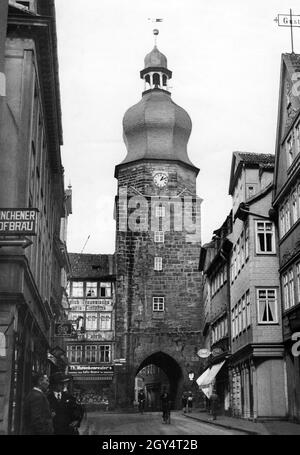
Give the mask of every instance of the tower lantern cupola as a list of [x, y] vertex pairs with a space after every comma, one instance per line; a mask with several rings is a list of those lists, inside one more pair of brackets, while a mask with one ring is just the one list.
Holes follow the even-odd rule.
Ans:
[[[155, 45], [152, 51], [148, 54], [146, 56], [144, 60], [144, 69], [140, 73], [141, 78], [144, 80], [144, 90], [160, 89], [168, 91], [168, 80], [172, 78], [172, 73], [167, 67], [167, 60], [166, 56], [159, 51], [157, 47], [155, 41]], [[156, 28], [153, 32], [156, 37], [159, 33]]]

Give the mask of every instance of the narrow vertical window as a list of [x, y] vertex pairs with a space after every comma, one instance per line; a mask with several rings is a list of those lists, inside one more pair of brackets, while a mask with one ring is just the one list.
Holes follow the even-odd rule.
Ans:
[[154, 257], [154, 270], [157, 271], [161, 271], [162, 269], [162, 257]]

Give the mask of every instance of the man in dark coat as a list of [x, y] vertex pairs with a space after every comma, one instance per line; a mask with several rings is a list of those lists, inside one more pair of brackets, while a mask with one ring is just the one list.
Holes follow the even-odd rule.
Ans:
[[51, 413], [46, 394], [49, 386], [49, 380], [47, 375], [36, 373], [33, 375], [32, 382], [33, 388], [25, 398], [24, 407], [24, 433], [28, 435], [49, 435], [53, 434], [53, 429]]
[[71, 395], [68, 391], [64, 389], [70, 379], [62, 373], [58, 372], [51, 377], [51, 391], [48, 395], [48, 398], [53, 417], [54, 434], [79, 435], [78, 426], [79, 428], [83, 413], [82, 407], [77, 403], [76, 398]]

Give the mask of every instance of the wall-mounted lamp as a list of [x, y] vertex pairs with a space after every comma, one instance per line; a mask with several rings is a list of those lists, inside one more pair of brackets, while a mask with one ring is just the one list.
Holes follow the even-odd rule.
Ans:
[[191, 370], [188, 374], [190, 382], [191, 381], [195, 380], [194, 379], [195, 373], [192, 371]]

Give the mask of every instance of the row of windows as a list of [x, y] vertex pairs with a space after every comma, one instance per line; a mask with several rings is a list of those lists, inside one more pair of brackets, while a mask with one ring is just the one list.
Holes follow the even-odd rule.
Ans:
[[[273, 254], [276, 252], [275, 237], [275, 228], [274, 223], [267, 221], [255, 220], [255, 250], [257, 254]], [[249, 235], [248, 226], [245, 226], [245, 228], [237, 242], [233, 250], [231, 261], [231, 281], [233, 282], [249, 256]]]
[[291, 193], [280, 208], [279, 213], [279, 221], [280, 225], [279, 234], [281, 238], [289, 231], [293, 224], [295, 224], [300, 218], [300, 184], [298, 184], [292, 191]]
[[76, 322], [76, 329], [79, 330], [84, 329], [88, 331], [90, 330], [95, 331], [97, 330], [102, 331], [108, 330], [108, 331], [112, 330], [112, 313], [110, 312], [80, 312], [74, 312], [72, 311], [68, 313], [68, 319], [72, 321]]
[[73, 281], [69, 283], [67, 290], [69, 296], [79, 298], [77, 297], [98, 298], [112, 298], [112, 282], [103, 282], [99, 283], [97, 282], [87, 282]]
[[228, 335], [228, 322], [227, 317], [226, 317], [219, 319], [217, 322], [212, 325], [212, 329], [211, 333], [212, 337], [212, 344], [216, 343], [218, 341], [224, 337]]
[[284, 310], [287, 310], [292, 307], [296, 304], [300, 303], [300, 262], [296, 264], [296, 297], [295, 294], [294, 271], [291, 267], [287, 272], [282, 275], [283, 297]]
[[211, 283], [211, 290], [212, 296], [220, 289], [227, 280], [227, 269], [226, 264], [220, 268], [213, 276], [212, 274]]
[[294, 127], [289, 136], [287, 139], [285, 146], [286, 146], [286, 150], [288, 161], [288, 165], [290, 166], [293, 162], [296, 157], [300, 152], [300, 122], [298, 122], [298, 124]]
[[231, 261], [231, 281], [233, 282], [236, 277], [248, 258], [249, 256], [249, 230], [248, 225], [246, 222], [244, 229], [233, 250]]
[[250, 295], [248, 290], [238, 302], [232, 310], [231, 314], [232, 322], [232, 339], [236, 338], [239, 335], [251, 325], [251, 318], [250, 299]]
[[[257, 303], [257, 320], [259, 324], [273, 324], [278, 323], [278, 312], [277, 289], [257, 289], [256, 299]], [[251, 325], [251, 318], [250, 299], [249, 290], [247, 292], [232, 310], [232, 339], [236, 338], [239, 335]]]
[[111, 363], [111, 345], [67, 345], [67, 356], [70, 363], [80, 363], [84, 362], [91, 363]]

